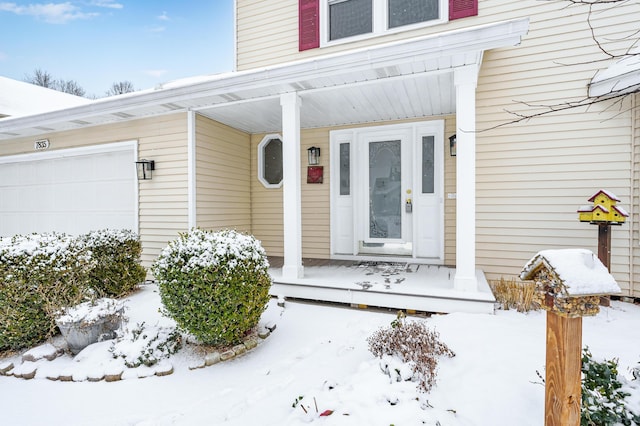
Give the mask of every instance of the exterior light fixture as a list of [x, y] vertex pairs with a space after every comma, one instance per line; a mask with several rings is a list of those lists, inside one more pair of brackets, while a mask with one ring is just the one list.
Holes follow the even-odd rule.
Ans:
[[317, 165], [319, 164], [320, 154], [320, 149], [321, 148], [312, 146], [313, 147], [308, 148], [308, 164], [311, 165]]
[[138, 180], [152, 180], [152, 171], [155, 170], [155, 161], [151, 160], [141, 159], [136, 162], [136, 166], [137, 176]]
[[450, 156], [454, 157], [456, 156], [457, 146], [457, 137], [455, 133], [454, 135], [453, 135], [449, 137], [450, 147]]

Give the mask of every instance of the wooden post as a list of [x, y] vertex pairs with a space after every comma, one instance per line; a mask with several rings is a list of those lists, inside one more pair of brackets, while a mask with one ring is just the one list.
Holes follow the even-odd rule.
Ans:
[[547, 310], [546, 351], [545, 426], [580, 426], [581, 389], [581, 362], [582, 340], [582, 317], [570, 318]]
[[598, 257], [607, 269], [610, 272], [611, 240], [611, 225], [606, 222], [598, 223]]

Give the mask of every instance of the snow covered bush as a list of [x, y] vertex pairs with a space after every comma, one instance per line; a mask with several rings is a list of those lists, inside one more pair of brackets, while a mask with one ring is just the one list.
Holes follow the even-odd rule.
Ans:
[[150, 367], [180, 350], [182, 343], [181, 334], [173, 327], [156, 327], [148, 328], [144, 322], [132, 329], [128, 329], [111, 346], [110, 351], [114, 358], [122, 358], [126, 366], [130, 368], [134, 368], [144, 365]]
[[582, 389], [581, 426], [618, 425], [632, 426], [640, 424], [640, 413], [633, 413], [628, 406], [626, 399], [631, 394], [624, 391], [626, 379], [618, 374], [618, 359], [606, 360], [600, 362], [594, 361], [588, 348], [584, 348], [582, 356]]
[[237, 343], [256, 326], [268, 302], [271, 279], [268, 273], [268, 263], [264, 249], [254, 237], [231, 230], [216, 232], [194, 229], [170, 242], [150, 268], [158, 282], [165, 313], [176, 321], [180, 328], [190, 333], [203, 343], [223, 346]]
[[89, 273], [90, 285], [99, 297], [120, 297], [131, 293], [139, 283], [143, 282], [146, 276], [146, 269], [140, 265], [140, 258], [142, 247], [138, 235], [130, 230], [112, 230], [106, 229], [91, 232], [79, 237], [79, 243], [91, 252], [92, 258], [94, 259], [93, 266]]
[[65, 307], [75, 305], [87, 296], [88, 272], [91, 266], [91, 259], [86, 250], [77, 244], [75, 239], [63, 234], [44, 234], [20, 235], [0, 240], [0, 350], [22, 348], [44, 340], [56, 331], [55, 319], [56, 313]]
[[404, 314], [400, 312], [397, 319], [392, 322], [390, 327], [378, 330], [367, 339], [370, 351], [377, 357], [381, 358], [381, 369], [395, 381], [413, 380], [419, 382], [418, 388], [422, 391], [429, 392], [436, 382], [438, 357], [443, 356], [452, 357], [456, 355], [444, 343], [439, 340], [439, 334], [429, 329], [425, 323], [416, 321], [406, 321]]

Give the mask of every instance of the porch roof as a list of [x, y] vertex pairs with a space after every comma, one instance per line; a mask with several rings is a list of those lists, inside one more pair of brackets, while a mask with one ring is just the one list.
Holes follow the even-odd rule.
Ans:
[[301, 128], [310, 128], [448, 114], [455, 112], [455, 89], [452, 71], [457, 67], [474, 64], [480, 65], [485, 50], [519, 44], [528, 29], [529, 19], [517, 19], [436, 34], [254, 70], [190, 78], [164, 84], [152, 89], [97, 100], [84, 105], [30, 116], [0, 119], [0, 140], [38, 135], [191, 110], [238, 129], [251, 133], [278, 131], [282, 124], [281, 94], [297, 92], [302, 99]]

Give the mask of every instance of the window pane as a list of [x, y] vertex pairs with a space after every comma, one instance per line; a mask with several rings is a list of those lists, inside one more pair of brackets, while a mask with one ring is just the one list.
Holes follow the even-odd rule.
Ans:
[[398, 239], [402, 237], [401, 198], [401, 143], [398, 139], [394, 141], [373, 142], [369, 143], [369, 214], [370, 218], [369, 227], [369, 238], [389, 238]]
[[341, 143], [340, 146], [340, 161], [339, 159], [340, 167], [340, 195], [350, 195], [350, 143]]
[[437, 19], [439, 18], [439, 0], [388, 0], [389, 20], [388, 27], [393, 28], [405, 25]]
[[434, 194], [434, 177], [435, 173], [434, 164], [434, 136], [424, 136], [422, 139], [422, 194]]
[[336, 2], [329, 5], [330, 23], [330, 40], [334, 40], [351, 36], [368, 33], [372, 32], [372, 0], [345, 0], [347, 1]]
[[264, 154], [263, 158], [264, 164], [264, 179], [270, 184], [278, 185], [282, 181], [283, 177], [282, 143], [280, 139], [271, 139], [264, 147]]

